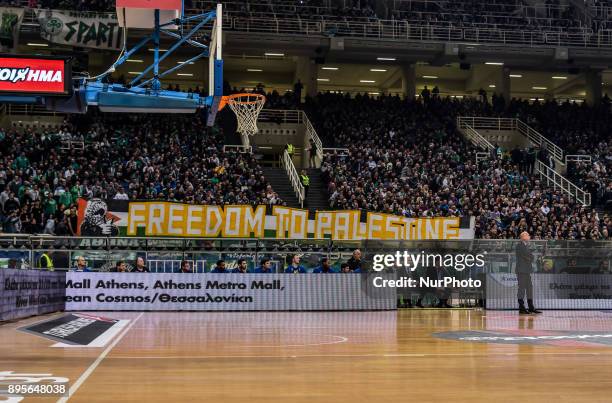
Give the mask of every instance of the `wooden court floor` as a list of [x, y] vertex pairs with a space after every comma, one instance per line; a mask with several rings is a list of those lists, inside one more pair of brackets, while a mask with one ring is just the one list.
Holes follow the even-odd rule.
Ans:
[[[106, 312], [104, 316], [132, 320], [107, 346], [96, 348], [53, 348], [54, 342], [15, 330], [29, 323], [40, 321], [40, 317], [0, 325], [0, 370], [24, 373], [46, 373], [69, 378], [73, 393], [70, 402], [443, 402], [612, 402], [612, 345], [572, 340], [556, 340], [540, 344], [505, 344], [434, 338], [432, 333], [483, 331], [515, 335], [543, 335], [591, 333], [612, 334], [612, 312], [551, 311], [536, 317], [520, 317], [512, 312], [452, 310], [402, 310], [397, 312], [257, 313], [162, 313]], [[54, 399], [28, 398], [22, 401], [59, 401]]]

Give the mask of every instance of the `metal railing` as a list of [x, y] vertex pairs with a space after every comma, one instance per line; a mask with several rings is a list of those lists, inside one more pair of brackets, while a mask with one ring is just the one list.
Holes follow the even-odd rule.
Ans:
[[491, 157], [490, 153], [486, 152], [476, 152], [476, 161], [477, 163], [487, 159]]
[[580, 154], [582, 155], [566, 155], [565, 157], [565, 161], [566, 165], [570, 162], [584, 162], [591, 163], [593, 158], [589, 155], [584, 155]]
[[249, 146], [241, 145], [224, 145], [223, 148], [223, 153], [227, 152], [236, 151], [239, 153], [247, 153], [251, 154], [252, 152], [252, 146], [248, 145]]
[[85, 145], [84, 141], [76, 140], [62, 140], [61, 143], [60, 149], [64, 151], [73, 150], [82, 151], [85, 149]]
[[[181, 264], [183, 260], [173, 259], [166, 260], [160, 259], [148, 259], [147, 264], [149, 271], [153, 273], [175, 273], [181, 268]], [[207, 263], [210, 263], [206, 260], [188, 260], [188, 259], [184, 261], [189, 261], [192, 272], [197, 273], [204, 273], [206, 270]]]
[[291, 184], [299, 203], [302, 208], [304, 204], [305, 195], [305, 191], [304, 187], [301, 182], [299, 175], [290, 155], [287, 150], [284, 150], [280, 160], [281, 165], [285, 170], [287, 174]]
[[288, 110], [262, 109], [258, 118], [258, 122], [270, 122], [280, 124], [286, 123], [295, 124], [303, 124], [307, 140], [313, 140], [316, 148], [316, 153], [319, 164], [323, 157], [323, 145], [314, 127], [308, 118], [307, 114], [302, 110]]
[[296, 19], [262, 18], [236, 17], [232, 21], [232, 30], [247, 32], [306, 35], [310, 36], [336, 36], [413, 41], [491, 43], [525, 45], [530, 47], [543, 46], [604, 47], [612, 47], [612, 30], [604, 30], [594, 33], [582, 32], [578, 33], [562, 32], [530, 31], [520, 29], [508, 30], [491, 27], [461, 27], [411, 24], [408, 20], [380, 20], [369, 22], [326, 20], [317, 21]]
[[263, 109], [260, 113], [258, 117], [258, 122], [286, 123], [299, 124], [304, 123], [304, 115], [302, 110], [297, 110]]
[[342, 156], [349, 156], [349, 149], [347, 148], [339, 148], [327, 147], [322, 149], [323, 155], [332, 154]]
[[474, 129], [479, 130], [516, 130], [514, 119], [510, 118], [481, 117], [466, 117], [462, 116], [458, 118], [458, 126], [466, 124]]
[[544, 146], [552, 155], [557, 162], [561, 164], [565, 164], [564, 155], [563, 149], [555, 144], [544, 136], [523, 122], [519, 119], [515, 119], [516, 123], [516, 130], [524, 136], [528, 138], [533, 144], [540, 146]]
[[536, 171], [547, 186], [551, 187], [555, 190], [560, 189], [566, 194], [574, 198], [578, 202], [584, 206], [591, 206], [591, 194], [581, 189], [541, 161], [537, 160], [536, 163]]
[[62, 116], [66, 114], [60, 113], [50, 110], [46, 109], [43, 105], [29, 104], [6, 104], [5, 113], [10, 116], [17, 115], [41, 115]]
[[483, 150], [490, 151], [494, 150], [495, 147], [472, 126], [476, 121], [474, 120], [479, 118], [471, 118], [457, 117], [457, 125], [466, 137], [475, 145]]
[[[52, 257], [56, 270], [62, 270], [73, 266], [76, 256], [84, 256], [90, 267], [94, 267], [96, 271], [107, 271], [115, 266], [116, 261], [125, 261], [129, 266], [139, 257], [143, 257], [148, 268], [153, 272], [170, 270], [183, 260], [192, 261], [196, 272], [207, 272], [214, 261], [221, 259], [232, 260], [242, 257], [257, 265], [263, 256], [279, 263], [285, 261], [286, 256], [298, 253], [306, 255], [303, 261], [307, 261], [309, 256], [315, 256], [316, 266], [321, 257], [327, 257], [334, 261], [348, 259], [356, 247], [361, 250], [367, 262], [376, 254], [393, 254], [398, 250], [418, 250], [441, 247], [441, 242], [454, 250], [487, 251], [491, 264], [485, 264], [484, 272], [494, 272], [499, 270], [499, 263], [510, 262], [509, 258], [515, 254], [516, 240], [492, 239], [451, 240], [445, 243], [439, 240], [359, 240], [341, 241], [329, 239], [277, 239], [271, 238], [249, 239], [129, 237], [63, 237], [27, 235], [18, 236], [1, 234], [0, 245], [3, 252], [9, 252], [11, 256], [7, 266], [24, 269], [36, 267], [36, 261], [44, 251]], [[565, 257], [574, 259], [581, 255], [593, 259], [604, 259], [609, 262], [612, 240], [531, 240], [534, 252], [550, 257]], [[502, 268], [511, 266], [505, 263]]]
[[[502, 28], [494, 24], [473, 24], [467, 27], [456, 27], [444, 22], [438, 22], [427, 24], [403, 19], [395, 20], [360, 18], [343, 19], [330, 15], [317, 15], [317, 20], [311, 19], [296, 18], [291, 14], [276, 14], [268, 12], [262, 13], [261, 17], [243, 16], [242, 12], [225, 9], [223, 21], [223, 30], [230, 31], [317, 36], [337, 36], [408, 41], [490, 43], [529, 46], [527, 47], [558, 46], [606, 48], [612, 47], [612, 30], [607, 29], [594, 32], [587, 28], [581, 28], [580, 32], [572, 32], [552, 27], [547, 27], [541, 30], [526, 30], [518, 25], [514, 28]], [[37, 30], [38, 23], [32, 11], [28, 9], [22, 26]], [[185, 11], [188, 15], [201, 13], [203, 9], [196, 6]]]
[[317, 161], [316, 162], [316, 166], [319, 167], [321, 162], [323, 159], [323, 144], [316, 131], [308, 118], [307, 114], [302, 110], [302, 117], [305, 127], [305, 132], [308, 140], [311, 140], [315, 143]]
[[511, 130], [517, 132], [527, 138], [533, 144], [538, 147], [544, 146], [552, 155], [559, 164], [564, 165], [565, 163], [563, 149], [555, 144], [537, 131], [519, 119], [513, 118], [481, 117], [458, 117], [458, 126], [467, 125], [476, 130]]

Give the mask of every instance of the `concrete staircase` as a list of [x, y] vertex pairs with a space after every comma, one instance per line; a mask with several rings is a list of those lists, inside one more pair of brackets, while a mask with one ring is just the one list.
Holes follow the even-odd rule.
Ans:
[[279, 195], [281, 199], [285, 201], [289, 207], [297, 208], [301, 207], [286, 172], [283, 168], [269, 167], [263, 167], [264, 176], [271, 185], [275, 192]]
[[324, 210], [329, 208], [327, 189], [321, 177], [321, 173], [320, 169], [313, 168], [306, 170], [310, 180], [310, 185], [308, 195], [306, 199], [304, 207], [310, 210]]

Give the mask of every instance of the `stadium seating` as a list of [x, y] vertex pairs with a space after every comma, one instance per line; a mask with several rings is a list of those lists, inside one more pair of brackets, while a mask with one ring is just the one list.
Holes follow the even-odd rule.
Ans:
[[[608, 3], [602, 2], [593, 6], [592, 17], [589, 21], [581, 19], [571, 3], [551, 0], [533, 5], [517, 0], [498, 0], [486, 2], [469, 0], [453, 1], [409, 0], [396, 0], [385, 6], [370, 0], [345, 1], [341, 6], [319, 0], [277, 0], [273, 1], [259, 0], [242, 1], [230, 0], [223, 3], [226, 14], [232, 17], [238, 17], [260, 19], [295, 19], [325, 21], [367, 22], [386, 21], [403, 21], [411, 25], [466, 27], [500, 29], [504, 30], [589, 33], [609, 29], [606, 17], [609, 12]], [[87, 11], [114, 11], [114, 1], [104, 0], [89, 1], [79, 0], [17, 0], [7, 3], [32, 7], [51, 8]], [[193, 13], [215, 7], [216, 0], [187, 0], [184, 8]]]
[[576, 184], [591, 192], [594, 205], [603, 206], [612, 199], [610, 193], [612, 189], [612, 143], [609, 132], [609, 128], [612, 123], [612, 113], [610, 109], [610, 100], [605, 96], [601, 105], [596, 107], [591, 107], [587, 105], [567, 102], [560, 104], [555, 101], [530, 103], [526, 101], [514, 100], [510, 103], [506, 115], [519, 117], [562, 148], [570, 155], [589, 155], [592, 159], [591, 163], [578, 162], [568, 164], [568, 174]]
[[103, 199], [143, 199], [172, 200], [205, 204], [283, 204], [281, 200], [265, 179], [261, 168], [250, 154], [223, 151], [223, 132], [218, 128], [207, 128], [199, 116], [163, 115], [108, 115], [91, 113], [85, 116], [75, 115], [60, 127], [33, 127], [18, 125], [5, 132], [0, 130], [0, 205], [2, 209], [0, 216], [4, 232], [49, 233], [59, 235], [74, 235], [76, 228], [76, 202], [79, 197], [99, 197]]
[[337, 147], [349, 147], [347, 155], [335, 152], [326, 156], [322, 166], [323, 176], [327, 180], [331, 207], [345, 209], [365, 209], [415, 217], [426, 216], [475, 216], [477, 221], [477, 236], [483, 238], [516, 238], [521, 231], [527, 230], [537, 238], [558, 239], [608, 239], [612, 223], [607, 215], [601, 216], [571, 200], [558, 191], [543, 184], [532, 174], [533, 168], [530, 164], [516, 164], [508, 154], [482, 161], [476, 160], [477, 149], [465, 141], [455, 127], [455, 117], [459, 114], [493, 113], [491, 106], [474, 100], [432, 99], [428, 102], [416, 101], [404, 101], [394, 97], [371, 98], [367, 96], [358, 96], [352, 99], [342, 95], [324, 94], [311, 101], [309, 107], [319, 134], [325, 143]]

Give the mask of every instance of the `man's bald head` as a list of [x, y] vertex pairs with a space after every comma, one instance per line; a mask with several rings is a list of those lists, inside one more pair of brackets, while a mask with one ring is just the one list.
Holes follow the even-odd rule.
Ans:
[[530, 234], [526, 231], [523, 231], [520, 235], [520, 239], [523, 241], [529, 241], [531, 237], [530, 238]]

